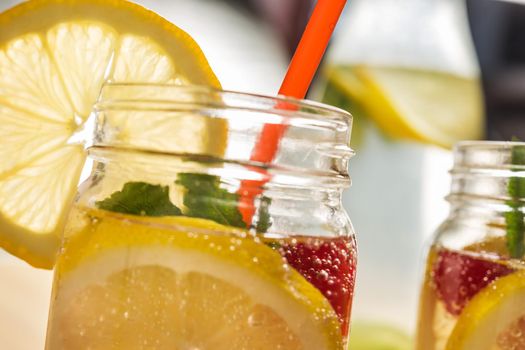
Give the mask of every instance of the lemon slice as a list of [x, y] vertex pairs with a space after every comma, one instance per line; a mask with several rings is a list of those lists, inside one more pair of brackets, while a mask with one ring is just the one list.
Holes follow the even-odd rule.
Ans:
[[[63, 219], [74, 194], [85, 156], [82, 145], [72, 142], [71, 136], [82, 128], [105, 81], [185, 84], [189, 83], [219, 87], [218, 82], [197, 44], [184, 32], [157, 15], [137, 5], [122, 0], [33, 0], [0, 14], [0, 156], [0, 247], [38, 267], [50, 268], [54, 260]], [[191, 139], [184, 138], [184, 142], [191, 150], [220, 155], [226, 144], [226, 125], [222, 122], [202, 120], [192, 126], [192, 133], [204, 136]], [[135, 118], [133, 126], [136, 130], [159, 130], [148, 123]], [[164, 130], [174, 140], [185, 130], [180, 124]]]
[[470, 301], [462, 312], [451, 334], [446, 346], [446, 350], [469, 350], [473, 349], [480, 350], [496, 350], [519, 349], [525, 348], [525, 291], [525, 271], [520, 271], [501, 277], [486, 287]]
[[482, 135], [483, 121], [481, 92], [478, 80], [459, 77], [443, 73], [399, 68], [360, 66], [343, 67], [330, 67], [327, 73], [329, 81], [351, 100], [357, 102], [367, 115], [371, 119], [389, 136], [398, 139], [409, 139], [438, 145], [449, 148], [459, 140], [479, 139]]
[[342, 349], [343, 343], [337, 316], [324, 296], [284, 261], [278, 253], [265, 244], [245, 234], [206, 220], [180, 217], [154, 219], [135, 217], [92, 210], [87, 212], [77, 211], [66, 231], [66, 243], [57, 263], [57, 274], [48, 335], [47, 349], [142, 349], [146, 348], [169, 349], [305, 349], [319, 350]]

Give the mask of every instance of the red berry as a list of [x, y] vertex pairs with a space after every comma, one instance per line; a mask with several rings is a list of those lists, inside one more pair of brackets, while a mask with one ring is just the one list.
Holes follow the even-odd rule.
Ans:
[[466, 305], [479, 291], [498, 278], [513, 273], [512, 269], [500, 263], [476, 257], [464, 253], [442, 250], [437, 255], [436, 261], [433, 268], [433, 279], [438, 297], [443, 301], [448, 312], [453, 315], [458, 316]]
[[312, 239], [311, 241], [304, 241], [293, 244], [282, 246], [282, 252], [288, 263], [300, 273], [328, 299], [339, 318], [341, 322], [343, 335], [347, 336], [348, 330], [350, 313], [355, 281], [356, 266], [355, 247], [352, 241], [341, 240], [321, 241]]

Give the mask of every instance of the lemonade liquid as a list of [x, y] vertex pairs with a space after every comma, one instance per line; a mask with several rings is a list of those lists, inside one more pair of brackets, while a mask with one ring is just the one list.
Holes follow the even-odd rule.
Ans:
[[[338, 330], [344, 340], [347, 336], [355, 274], [355, 241], [349, 238], [331, 238], [298, 236], [282, 238], [276, 237], [252, 236], [241, 230], [218, 225], [212, 221], [191, 218], [141, 217], [111, 213], [96, 209], [87, 209], [77, 206], [72, 211], [64, 236], [63, 247], [56, 264], [51, 313], [48, 326], [47, 350], [88, 348], [95, 349], [165, 349], [210, 348], [206, 339], [191, 338], [204, 335], [215, 340], [217, 348], [241, 349], [257, 336], [256, 327], [270, 327], [272, 333], [266, 335], [280, 341], [283, 349], [292, 349], [294, 340], [280, 316], [272, 311], [247, 313], [243, 298], [228, 300], [229, 293], [236, 293], [219, 278], [210, 283], [201, 276], [201, 281], [192, 281], [191, 266], [183, 266], [184, 259], [178, 256], [185, 249], [199, 253], [226, 254], [235, 262], [251, 271], [272, 271], [282, 266], [271, 266], [276, 262], [267, 256], [278, 253], [288, 274], [282, 275], [282, 283], [297, 276], [297, 272], [326, 298], [337, 315], [339, 323]], [[218, 308], [222, 319], [210, 322], [210, 315]], [[204, 262], [189, 260], [184, 263], [206, 266]], [[182, 344], [181, 338], [190, 339], [192, 343]], [[233, 334], [225, 332], [229, 328], [236, 330]], [[278, 305], [265, 305], [271, 309]]]

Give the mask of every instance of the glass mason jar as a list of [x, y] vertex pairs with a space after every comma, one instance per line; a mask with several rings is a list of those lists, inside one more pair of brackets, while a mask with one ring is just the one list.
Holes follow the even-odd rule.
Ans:
[[[67, 222], [56, 267], [46, 349], [247, 349], [342, 349], [346, 346], [356, 267], [356, 248], [352, 225], [341, 204], [342, 191], [350, 185], [347, 167], [352, 151], [349, 147], [352, 119], [348, 113], [325, 105], [289, 99], [258, 96], [203, 88], [162, 85], [110, 85], [104, 87], [93, 116], [95, 137], [88, 150], [93, 166], [91, 176], [81, 185]], [[250, 156], [263, 124], [287, 124], [287, 129], [274, 162], [270, 164], [249, 162]], [[252, 193], [253, 201], [239, 200], [248, 193]], [[252, 218], [245, 218], [246, 210], [255, 212]]]
[[525, 256], [525, 223], [524, 219], [525, 205], [525, 143], [511, 142], [462, 142], [455, 148], [455, 162], [452, 172], [452, 188], [448, 200], [451, 206], [450, 214], [438, 230], [428, 256], [425, 280], [421, 294], [417, 341], [417, 349], [424, 350], [448, 349], [452, 350], [523, 349], [525, 344]]

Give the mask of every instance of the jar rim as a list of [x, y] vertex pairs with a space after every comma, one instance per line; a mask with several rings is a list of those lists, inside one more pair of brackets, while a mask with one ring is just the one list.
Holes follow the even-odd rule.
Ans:
[[[521, 154], [525, 153], [525, 142], [511, 141], [463, 141], [456, 144], [454, 151], [454, 166], [451, 173], [470, 171], [476, 169], [485, 171], [494, 170], [509, 170], [513, 172], [522, 171], [525, 167]], [[515, 157], [516, 154], [520, 154], [518, 158]]]
[[480, 149], [478, 150], [495, 149], [511, 149], [517, 147], [525, 146], [525, 142], [519, 141], [500, 141], [478, 140], [467, 140], [458, 142], [455, 146], [455, 151], [468, 150], [473, 150]]
[[[349, 186], [348, 161], [355, 153], [350, 146], [350, 138], [352, 127], [352, 115], [344, 110], [317, 102], [280, 96], [270, 96], [224, 90], [204, 86], [142, 83], [109, 83], [104, 85], [98, 101], [94, 108], [95, 126], [95, 136], [91, 146], [116, 150], [130, 150], [168, 155], [197, 157], [262, 169], [266, 172], [295, 174], [294, 181], [306, 175], [319, 179], [325, 177], [345, 187]], [[199, 132], [198, 126], [206, 120], [215, 123], [220, 119], [226, 122], [226, 142], [224, 147], [209, 147], [215, 134], [198, 136], [197, 141], [208, 146], [200, 148], [189, 142], [178, 142], [192, 137], [192, 127], [180, 140], [169, 133], [156, 131], [174, 127], [185, 130], [185, 125], [193, 125], [195, 117], [195, 132]], [[280, 145], [271, 161], [253, 160], [252, 155], [258, 144], [262, 130], [267, 125], [281, 125], [286, 127], [278, 137]], [[279, 180], [284, 183], [291, 176], [285, 175]], [[143, 127], [151, 127], [152, 133], [144, 132]], [[157, 138], [152, 141], [152, 135]]]
[[523, 164], [522, 156], [518, 157], [519, 162], [516, 162], [514, 155], [517, 150], [520, 155], [525, 152], [525, 142], [513, 141], [463, 141], [456, 144], [454, 151], [455, 156], [454, 163], [454, 170], [461, 168], [496, 169], [511, 169], [514, 171], [525, 168], [525, 164]]
[[483, 203], [503, 211], [508, 210], [508, 201], [514, 201], [521, 204], [525, 199], [522, 193], [516, 190], [525, 179], [525, 142], [509, 141], [462, 141], [455, 146], [454, 159], [454, 164], [451, 171], [452, 179], [451, 191], [448, 199], [452, 202], [460, 202]]
[[[106, 82], [102, 87], [98, 100], [94, 107], [98, 111], [108, 108], [112, 103], [137, 102], [143, 101], [168, 103], [172, 101], [166, 98], [161, 94], [165, 92], [159, 90], [169, 90], [171, 92], [208, 94], [217, 97], [226, 97], [235, 99], [238, 102], [244, 102], [259, 103], [263, 106], [273, 105], [272, 111], [300, 110], [304, 113], [300, 116], [302, 119], [309, 112], [323, 118], [323, 120], [338, 122], [342, 121], [351, 124], [353, 117], [351, 113], [338, 107], [307, 99], [301, 99], [280, 95], [273, 96], [269, 95], [223, 89], [200, 85], [181, 85], [170, 83], [141, 83], [131, 82], [127, 83], [113, 82]], [[132, 95], [142, 88], [157, 88], [160, 93], [158, 96], [146, 96]], [[286, 116], [291, 122], [295, 118], [300, 117], [291, 114]], [[123, 89], [128, 90], [121, 95], [114, 91]], [[265, 109], [263, 110], [268, 112], [271, 110]]]

